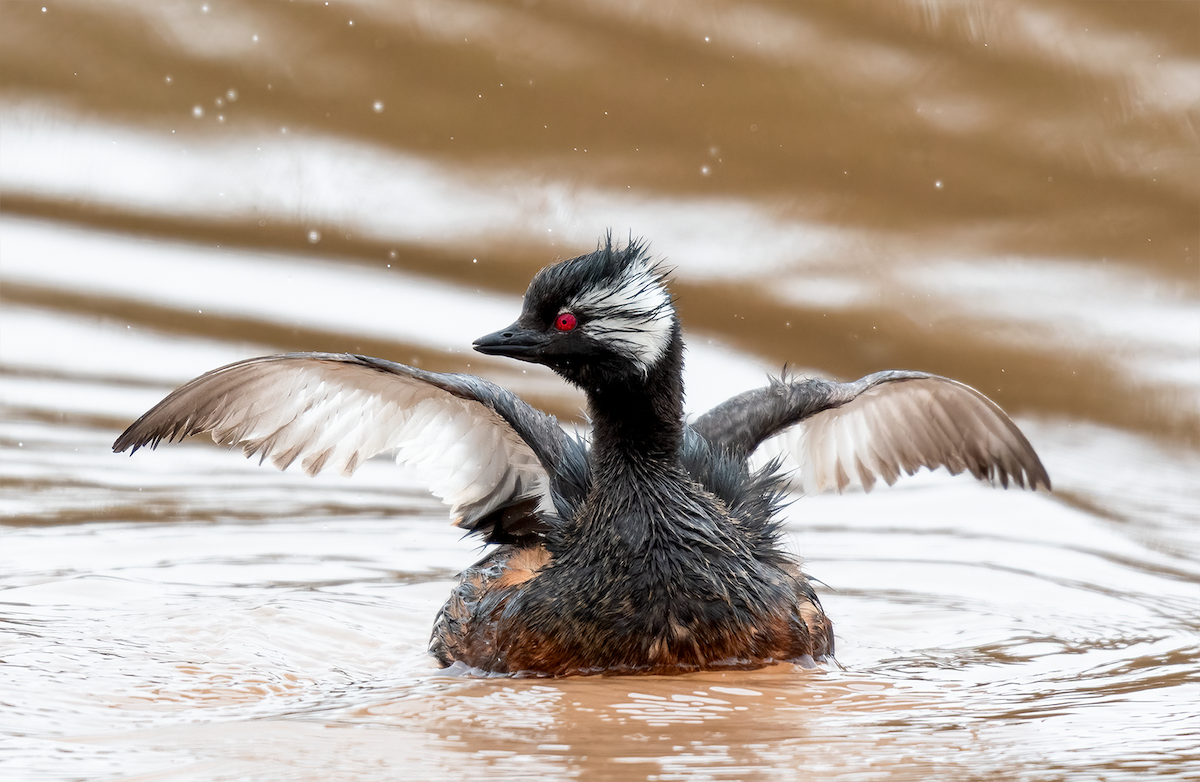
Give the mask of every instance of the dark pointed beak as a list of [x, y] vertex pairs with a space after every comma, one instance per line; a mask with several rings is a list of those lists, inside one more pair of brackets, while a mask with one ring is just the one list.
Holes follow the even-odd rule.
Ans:
[[473, 346], [476, 351], [488, 355], [505, 356], [521, 360], [533, 362], [538, 361], [541, 351], [547, 341], [546, 335], [540, 331], [526, 328], [515, 323], [504, 329], [481, 337], [474, 341]]

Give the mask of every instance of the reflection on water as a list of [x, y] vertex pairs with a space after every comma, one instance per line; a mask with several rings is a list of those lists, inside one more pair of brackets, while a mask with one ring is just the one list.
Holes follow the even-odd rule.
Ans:
[[[1189, 778], [1200, 759], [1200, 487], [1200, 297], [1196, 139], [1200, 85], [1200, 7], [1193, 3], [845, 3], [798, 7], [726, 3], [338, 3], [4, 3], [0, 51], [0, 535], [0, 754], [7, 779], [174, 779], [595, 778], [618, 779], [1104, 779]], [[582, 422], [579, 397], [546, 372], [469, 353], [469, 341], [512, 320], [528, 277], [545, 262], [586, 250], [605, 228], [646, 236], [671, 265], [688, 340], [688, 409], [699, 412], [787, 364], [846, 378], [893, 366], [930, 370], [974, 384], [1014, 412], [1054, 476], [1054, 495], [1003, 492], [935, 473], [871, 494], [807, 497], [788, 508], [788, 545], [819, 580], [839, 637], [837, 665], [674, 677], [521, 681], [447, 676], [424, 651], [433, 618], [459, 570], [479, 555], [414, 477], [378, 459], [348, 479], [277, 472], [197, 441], [126, 459], [108, 451], [117, 432], [181, 381], [231, 360], [285, 350], [353, 350], [438, 370], [480, 372], [567, 420]]]

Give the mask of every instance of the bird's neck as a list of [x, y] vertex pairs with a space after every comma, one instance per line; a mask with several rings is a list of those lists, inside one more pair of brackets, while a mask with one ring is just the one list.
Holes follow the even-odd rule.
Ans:
[[669, 471], [678, 466], [683, 427], [682, 340], [677, 329], [665, 353], [645, 376], [601, 383], [587, 390], [592, 426], [592, 478], [594, 488]]

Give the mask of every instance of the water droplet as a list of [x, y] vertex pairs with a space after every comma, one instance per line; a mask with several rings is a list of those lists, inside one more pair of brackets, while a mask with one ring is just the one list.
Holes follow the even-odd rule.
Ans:
[[235, 102], [238, 97], [238, 92], [232, 88], [227, 91], [226, 96], [230, 102]]
[[706, 165], [701, 167], [700, 171], [703, 176], [708, 176], [712, 172], [709, 166]]
[[377, 113], [381, 113], [384, 109], [384, 102], [378, 100], [373, 103], [373, 110]]
[[935, 180], [935, 188], [940, 189], [944, 188], [943, 187], [943, 183], [941, 180], [937, 180], [936, 182]]
[[202, 14], [203, 13], [208, 13], [210, 9], [209, 5], [204, 3], [201, 7]]
[[203, 106], [197, 105], [192, 108], [192, 113], [195, 118], [200, 118], [204, 115], [204, 111]]
[[320, 241], [321, 235], [319, 231], [315, 230], [310, 230], [308, 233], [308, 242], [315, 244]]

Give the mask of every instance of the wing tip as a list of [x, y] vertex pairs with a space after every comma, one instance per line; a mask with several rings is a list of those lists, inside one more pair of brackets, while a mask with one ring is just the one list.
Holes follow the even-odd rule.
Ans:
[[1029, 490], [1036, 491], [1043, 488], [1048, 494], [1053, 492], [1051, 478], [1039, 460], [1037, 464], [1037, 470], [1033, 472], [1026, 471], [1026, 478]]
[[136, 452], [143, 444], [135, 441], [129, 435], [129, 430], [127, 429], [114, 441], [111, 447], [113, 453], [121, 453], [130, 450], [130, 455]]
[[167, 431], [160, 431], [154, 430], [146, 431], [139, 425], [143, 422], [140, 420], [129, 426], [113, 443], [112, 448], [113, 453], [120, 453], [128, 451], [131, 456], [144, 446], [154, 450], [163, 441], [171, 442], [182, 439], [188, 433], [182, 430], [186, 428]]
[[1034, 452], [1029, 450], [1030, 461], [1023, 460], [1019, 464], [1009, 467], [999, 464], [990, 465], [989, 475], [979, 476], [994, 486], [998, 484], [1003, 489], [1016, 488], [1035, 492], [1043, 489], [1048, 493], [1052, 493], [1052, 484], [1049, 474]]

